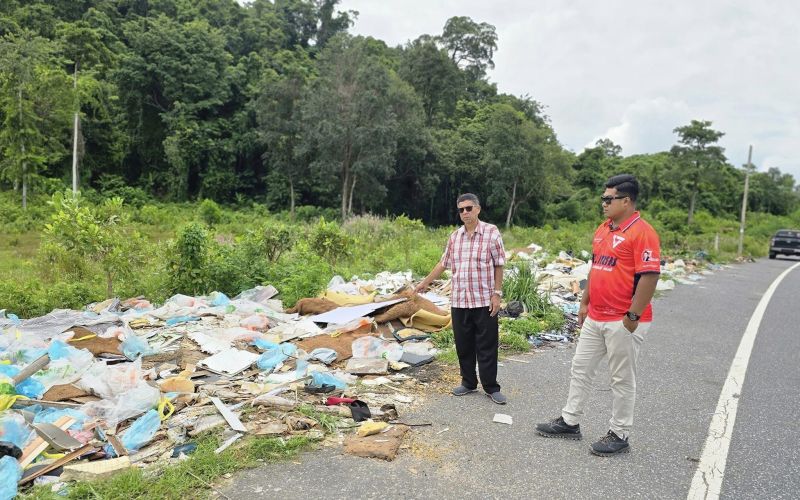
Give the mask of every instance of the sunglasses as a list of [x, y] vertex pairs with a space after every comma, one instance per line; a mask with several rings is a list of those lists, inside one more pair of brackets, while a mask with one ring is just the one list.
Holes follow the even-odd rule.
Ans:
[[466, 206], [464, 207], [459, 207], [458, 210], [459, 213], [470, 212], [473, 210], [474, 206]]
[[613, 200], [618, 199], [628, 198], [628, 196], [626, 195], [621, 195], [617, 196], [602, 196], [600, 201], [604, 204], [610, 204]]

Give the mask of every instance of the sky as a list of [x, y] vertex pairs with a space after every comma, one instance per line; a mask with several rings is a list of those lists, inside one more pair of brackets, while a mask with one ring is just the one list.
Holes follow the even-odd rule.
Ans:
[[695, 119], [713, 121], [712, 127], [726, 134], [720, 141], [731, 164], [739, 167], [747, 162], [748, 145], [753, 145], [753, 163], [760, 172], [774, 166], [793, 175], [800, 184], [800, 93], [800, 3], [791, 0], [741, 1], [707, 0], [701, 1], [589, 0], [341, 0], [340, 9], [360, 12], [351, 32], [382, 39], [391, 46], [404, 44], [422, 34], [439, 35], [448, 17], [468, 16], [477, 22], [487, 22], [497, 27], [498, 49], [494, 56], [495, 68], [488, 74], [500, 92], [529, 96], [543, 104], [562, 145], [577, 153], [604, 136], [622, 146], [624, 155], [667, 151], [677, 140], [673, 129]]

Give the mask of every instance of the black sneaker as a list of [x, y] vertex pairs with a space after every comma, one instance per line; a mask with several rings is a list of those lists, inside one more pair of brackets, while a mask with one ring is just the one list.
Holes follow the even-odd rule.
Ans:
[[547, 423], [541, 423], [536, 425], [536, 430], [539, 435], [546, 437], [555, 437], [576, 440], [580, 440], [582, 437], [579, 424], [573, 425], [567, 425], [562, 416]]
[[627, 453], [631, 450], [627, 439], [621, 438], [610, 429], [608, 433], [599, 440], [591, 445], [590, 452], [595, 455], [605, 457], [617, 454]]

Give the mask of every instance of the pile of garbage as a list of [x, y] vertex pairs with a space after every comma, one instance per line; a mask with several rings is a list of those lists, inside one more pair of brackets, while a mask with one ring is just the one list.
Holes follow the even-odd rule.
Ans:
[[[12, 498], [21, 485], [53, 483], [54, 490], [63, 487], [66, 481], [104, 478], [129, 468], [181, 460], [194, 451], [197, 437], [208, 431], [222, 429], [220, 453], [246, 435], [275, 436], [305, 435], [317, 439], [326, 435], [317, 415], [335, 415], [356, 431], [343, 439], [345, 453], [393, 460], [407, 431], [416, 424], [401, 420], [401, 415], [421, 401], [421, 393], [429, 383], [419, 378], [438, 354], [430, 335], [450, 327], [450, 280], [437, 281], [427, 294], [413, 294], [411, 273], [383, 273], [368, 279], [334, 277], [320, 296], [301, 299], [290, 309], [285, 309], [274, 286], [258, 286], [231, 298], [218, 291], [206, 296], [175, 295], [158, 307], [142, 297], [91, 304], [83, 311], [55, 310], [45, 316], [24, 320], [0, 310], [0, 498]], [[564, 312], [567, 322], [562, 330], [531, 335], [533, 346], [570, 344], [577, 334], [577, 310], [591, 263], [562, 252], [548, 263], [532, 248], [530, 253], [510, 251], [509, 258], [525, 261], [540, 275], [539, 290]], [[661, 266], [667, 277], [680, 283], [693, 283], [706, 272], [677, 260]], [[502, 313], [513, 318], [526, 315], [520, 304], [508, 303]]]
[[223, 430], [220, 453], [245, 435], [324, 437], [318, 415], [325, 414], [351, 420], [355, 432], [344, 441], [345, 453], [393, 460], [409, 426], [399, 416], [418, 401], [417, 393], [427, 384], [413, 377], [438, 354], [430, 338], [432, 333], [450, 327], [449, 282], [443, 281], [426, 294], [413, 294], [411, 273], [381, 273], [369, 280], [334, 278], [321, 296], [302, 299], [292, 308], [285, 311], [274, 286], [258, 286], [231, 298], [219, 292], [197, 297], [176, 294], [159, 307], [140, 297], [126, 300], [112, 299], [87, 306], [83, 311], [55, 310], [45, 316], [24, 320], [0, 310], [0, 498], [12, 498], [21, 485], [54, 483], [53, 488], [62, 488], [65, 481], [103, 478], [133, 467], [179, 460], [193, 452], [199, 434], [218, 428]]

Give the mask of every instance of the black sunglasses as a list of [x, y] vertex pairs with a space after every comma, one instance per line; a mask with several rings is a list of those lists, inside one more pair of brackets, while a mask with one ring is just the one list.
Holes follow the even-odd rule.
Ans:
[[458, 209], [459, 213], [470, 212], [473, 210], [474, 206], [466, 206], [464, 207], [459, 207]]
[[613, 200], [618, 199], [628, 198], [628, 196], [626, 195], [621, 195], [617, 196], [602, 196], [600, 201], [604, 204], [610, 204]]

